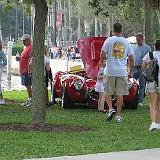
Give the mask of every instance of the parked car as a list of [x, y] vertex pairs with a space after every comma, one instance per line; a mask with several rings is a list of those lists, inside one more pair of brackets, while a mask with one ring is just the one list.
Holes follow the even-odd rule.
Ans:
[[[78, 46], [82, 60], [84, 65], [84, 69], [80, 66], [76, 66], [71, 68], [71, 72], [67, 73], [60, 71], [56, 73], [53, 82], [52, 93], [53, 99], [52, 97], [54, 104], [56, 98], [62, 98], [62, 107], [67, 108], [74, 108], [74, 105], [78, 103], [97, 107], [98, 99], [98, 94], [95, 90], [96, 79], [99, 67], [100, 52], [103, 44], [106, 38], [104, 37], [93, 37], [89, 38], [83, 38], [78, 41]], [[136, 80], [132, 78], [128, 79], [129, 95], [125, 96], [124, 97], [124, 104], [125, 108], [137, 109], [138, 103], [138, 85]], [[117, 97], [114, 97], [114, 103], [116, 98]]]

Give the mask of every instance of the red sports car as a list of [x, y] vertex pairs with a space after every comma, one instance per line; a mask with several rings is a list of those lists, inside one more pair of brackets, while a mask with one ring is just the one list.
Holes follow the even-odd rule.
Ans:
[[[67, 108], [74, 108], [74, 105], [78, 103], [79, 104], [83, 104], [97, 107], [98, 98], [98, 94], [95, 90], [96, 79], [99, 67], [98, 64], [99, 64], [100, 54], [101, 48], [106, 38], [102, 37], [93, 37], [89, 38], [83, 38], [78, 41], [78, 46], [82, 61], [83, 61], [84, 66], [84, 70], [80, 70], [82, 69], [78, 66], [75, 66], [74, 70], [71, 72], [67, 73], [60, 71], [56, 73], [53, 82], [52, 92], [53, 98], [53, 103], [55, 103], [55, 99], [57, 98], [61, 98], [62, 100], [62, 107]], [[124, 96], [124, 104], [125, 108], [137, 109], [138, 103], [138, 85], [136, 80], [132, 78], [128, 80], [129, 94], [130, 95]]]

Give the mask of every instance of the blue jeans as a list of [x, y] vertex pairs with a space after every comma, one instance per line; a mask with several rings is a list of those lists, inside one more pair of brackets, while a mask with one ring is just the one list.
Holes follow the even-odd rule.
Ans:
[[136, 78], [134, 79], [139, 80], [139, 91], [138, 98], [138, 102], [143, 103], [145, 95], [145, 90], [146, 82], [144, 77], [142, 73], [141, 67], [134, 67], [133, 74], [133, 78]]

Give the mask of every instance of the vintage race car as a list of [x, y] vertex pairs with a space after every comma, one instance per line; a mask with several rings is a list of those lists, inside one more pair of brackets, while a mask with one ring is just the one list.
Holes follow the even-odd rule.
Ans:
[[[87, 106], [93, 106], [97, 107], [98, 103], [98, 94], [95, 90], [96, 79], [99, 67], [98, 64], [99, 64], [100, 54], [101, 48], [106, 38], [102, 37], [93, 37], [91, 38], [83, 38], [78, 41], [78, 45], [82, 60], [84, 65], [84, 70], [80, 65], [73, 67], [72, 67], [71, 71], [68, 73], [60, 71], [56, 73], [53, 81], [52, 94], [53, 103], [57, 102], [56, 101], [56, 98], [61, 98], [62, 100], [62, 107], [67, 108], [74, 108], [75, 104], [84, 104]], [[138, 85], [136, 80], [132, 78], [128, 79], [129, 95], [125, 96], [124, 97], [124, 107], [126, 108], [137, 109], [138, 103]], [[115, 102], [117, 97], [113, 97], [113, 102]]]

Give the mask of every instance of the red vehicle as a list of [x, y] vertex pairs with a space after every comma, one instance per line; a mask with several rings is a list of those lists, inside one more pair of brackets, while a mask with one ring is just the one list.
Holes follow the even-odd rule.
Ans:
[[[55, 99], [58, 98], [62, 98], [62, 107], [67, 108], [74, 108], [74, 104], [78, 103], [93, 106], [93, 105], [97, 107], [98, 98], [98, 94], [95, 90], [96, 79], [99, 67], [98, 64], [99, 64], [100, 54], [101, 48], [106, 38], [102, 37], [94, 37], [90, 38], [83, 38], [78, 41], [78, 46], [82, 61], [83, 61], [84, 66], [84, 70], [80, 70], [80, 68], [75, 69], [74, 72], [67, 73], [63, 72], [60, 71], [56, 73], [53, 82], [53, 86], [52, 90], [53, 96], [53, 103], [55, 103]], [[138, 85], [136, 81], [132, 78], [131, 78], [128, 83], [129, 89], [129, 95], [125, 96], [124, 97], [124, 104], [125, 108], [137, 109], [138, 103]]]

